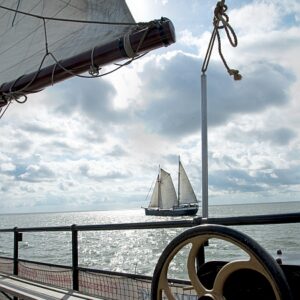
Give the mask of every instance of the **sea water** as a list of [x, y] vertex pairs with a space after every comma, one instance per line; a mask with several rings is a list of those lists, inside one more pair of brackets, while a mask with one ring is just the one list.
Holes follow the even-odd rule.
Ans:
[[[166, 229], [129, 230], [115, 231], [91, 231], [78, 233], [79, 255], [79, 265], [85, 267], [122, 272], [134, 273], [146, 275], [152, 275], [156, 263], [161, 253], [168, 243], [181, 232], [187, 229], [181, 228]], [[165, 217], [145, 216], [143, 209], [108, 211], [20, 214], [0, 215], [0, 228], [56, 226], [78, 224], [76, 225], [106, 224], [176, 220], [191, 220], [191, 217]], [[72, 258], [71, 251], [71, 232], [24, 232], [23, 241], [19, 243], [19, 257], [23, 259], [56, 264], [71, 265]], [[281, 259], [284, 263], [295, 264], [300, 264], [300, 224], [261, 225], [251, 226], [235, 226], [234, 228], [252, 237], [268, 251], [272, 256], [276, 257], [278, 248], [282, 251]], [[210, 206], [209, 217], [223, 217], [247, 215], [300, 212], [300, 202], [234, 205]], [[220, 259], [225, 260], [238, 258], [242, 255], [237, 248], [229, 243], [212, 240], [206, 250], [206, 259], [211, 260]], [[173, 276], [180, 278], [186, 278], [185, 273], [186, 256], [188, 252], [188, 246], [180, 254], [176, 256], [175, 261], [171, 267]], [[13, 233], [0, 233], [0, 256], [13, 257]]]

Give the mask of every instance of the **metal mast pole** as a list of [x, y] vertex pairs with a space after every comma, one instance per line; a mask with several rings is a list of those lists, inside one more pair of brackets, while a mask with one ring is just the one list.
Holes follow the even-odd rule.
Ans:
[[202, 121], [201, 119], [202, 125], [201, 123], [202, 139], [202, 217], [204, 218], [208, 218], [208, 153], [207, 130], [207, 85], [206, 74], [202, 72], [201, 79], [201, 113]]
[[180, 191], [181, 193], [180, 188], [180, 156], [179, 156], [178, 171], [178, 201], [177, 205], [179, 206], [180, 202]]

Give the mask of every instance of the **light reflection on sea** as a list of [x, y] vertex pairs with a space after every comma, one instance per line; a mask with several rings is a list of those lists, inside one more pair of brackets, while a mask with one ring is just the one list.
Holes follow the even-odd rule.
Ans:
[[[79, 264], [86, 267], [125, 272], [152, 275], [155, 265], [162, 251], [170, 241], [184, 229], [155, 229], [153, 230], [97, 231], [79, 232], [78, 236], [79, 252]], [[124, 223], [173, 220], [175, 219], [170, 217], [161, 217], [145, 216], [143, 210], [82, 212], [60, 213], [0, 215], [0, 228], [29, 227], [72, 225]], [[20, 242], [19, 253], [20, 258], [57, 264], [71, 265], [71, 232], [39, 232], [37, 233], [23, 233], [23, 242]], [[282, 258], [284, 262], [292, 264], [300, 264], [300, 224], [282, 224], [284, 225], [252, 226], [241, 226], [235, 228], [251, 236], [275, 257], [277, 249], [281, 249], [283, 253]], [[210, 216], [215, 217], [247, 215], [262, 214], [268, 214], [300, 211], [300, 202], [292, 203], [252, 204], [243, 205], [210, 206]], [[233, 246], [212, 241], [207, 251], [207, 259], [228, 259], [239, 257], [240, 253], [233, 248]], [[0, 233], [0, 256], [7, 256], [12, 257], [13, 233]], [[172, 267], [173, 276], [184, 278], [185, 252], [179, 255]], [[190, 217], [181, 217], [174, 220], [191, 219]]]

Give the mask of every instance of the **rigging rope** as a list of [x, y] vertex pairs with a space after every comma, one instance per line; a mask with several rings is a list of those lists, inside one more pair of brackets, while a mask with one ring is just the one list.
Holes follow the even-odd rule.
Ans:
[[241, 80], [242, 76], [237, 69], [231, 69], [228, 65], [226, 60], [222, 52], [222, 47], [220, 34], [219, 30], [223, 29], [225, 30], [227, 37], [232, 47], [237, 47], [238, 43], [237, 37], [233, 29], [229, 23], [229, 18], [226, 12], [228, 8], [226, 4], [225, 5], [225, 0], [220, 0], [217, 4], [214, 11], [214, 17], [213, 22], [214, 28], [211, 36], [206, 54], [203, 62], [202, 69], [202, 73], [205, 73], [207, 70], [211, 56], [216, 37], [218, 42], [218, 51], [224, 65], [230, 75], [234, 77], [234, 80]]

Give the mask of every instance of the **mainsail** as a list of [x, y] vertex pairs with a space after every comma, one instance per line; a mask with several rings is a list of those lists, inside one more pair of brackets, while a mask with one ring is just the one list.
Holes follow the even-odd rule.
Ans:
[[180, 161], [179, 162], [179, 175], [180, 173], [179, 179], [179, 183], [180, 191], [178, 196], [179, 198], [179, 204], [186, 204], [197, 203], [197, 199], [195, 193], [188, 177]]
[[4, 105], [9, 101], [41, 89], [59, 81], [90, 70], [92, 75], [97, 74], [101, 66], [126, 58], [133, 59], [141, 53], [163, 46], [167, 46], [175, 41], [174, 29], [171, 22], [166, 19], [139, 24], [135, 22], [124, 0], [53, 0], [49, 1], [31, 0], [22, 1], [2, 0], [0, 4], [0, 36], [1, 40], [0, 49], [1, 62], [0, 67], [0, 107]]
[[162, 168], [161, 170], [161, 178], [160, 182], [161, 192], [161, 199], [163, 199], [162, 204], [161, 202], [160, 208], [165, 209], [169, 209], [173, 207], [177, 202], [177, 197], [174, 185], [170, 174], [164, 170]]

